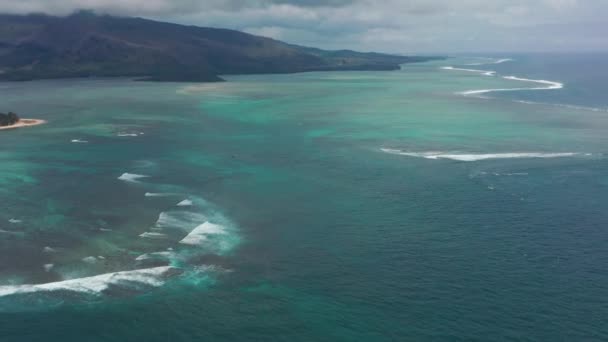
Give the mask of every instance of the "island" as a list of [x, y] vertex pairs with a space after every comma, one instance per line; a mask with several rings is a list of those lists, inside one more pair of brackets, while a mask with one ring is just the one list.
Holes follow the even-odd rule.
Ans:
[[32, 126], [43, 124], [47, 121], [44, 120], [36, 119], [22, 119], [16, 114], [12, 112], [4, 113], [0, 113], [0, 130], [12, 129], [16, 128]]

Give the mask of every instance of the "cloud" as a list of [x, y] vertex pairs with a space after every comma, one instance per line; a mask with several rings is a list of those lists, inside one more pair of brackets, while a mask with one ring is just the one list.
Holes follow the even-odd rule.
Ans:
[[608, 48], [603, 13], [608, 13], [608, 1], [602, 0], [435, 0], [207, 0], [32, 0], [0, 1], [0, 12], [17, 13], [41, 12], [62, 15], [78, 9], [91, 9], [99, 12], [119, 15], [140, 16], [161, 20], [189, 24], [232, 28], [291, 42], [330, 48], [347, 48], [393, 52], [516, 51], [539, 50], [543, 51], [560, 50], [566, 48], [591, 50]]

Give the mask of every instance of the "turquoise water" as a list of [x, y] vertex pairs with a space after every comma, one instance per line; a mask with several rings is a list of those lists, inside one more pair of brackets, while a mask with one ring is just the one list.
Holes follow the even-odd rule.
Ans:
[[[229, 82], [218, 84], [160, 84], [115, 80], [66, 80], [0, 84], [0, 108], [49, 121], [47, 125], [0, 132], [0, 341], [224, 341], [562, 340], [608, 340], [606, 297], [608, 293], [607, 255], [608, 139], [608, 106], [591, 72], [586, 84], [575, 58], [563, 74], [565, 60], [541, 63], [536, 55], [498, 64], [485, 64], [498, 59], [460, 58], [447, 61], [409, 65], [397, 72], [338, 72], [228, 77]], [[503, 79], [509, 75], [564, 83], [561, 89], [460, 94], [472, 90], [547, 86], [540, 83]], [[498, 71], [491, 77], [477, 72], [440, 69], [445, 66]], [[529, 72], [534, 64], [561, 66]]]

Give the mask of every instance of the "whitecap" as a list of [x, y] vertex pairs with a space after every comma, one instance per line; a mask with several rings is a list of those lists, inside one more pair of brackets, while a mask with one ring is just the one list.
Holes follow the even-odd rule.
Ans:
[[54, 267], [54, 264], [50, 263], [48, 264], [43, 265], [43, 267], [46, 272], [50, 272]]
[[138, 236], [145, 238], [166, 238], [166, 234], [155, 232], [145, 232], [141, 234]]
[[164, 197], [175, 196], [178, 194], [168, 193], [156, 193], [146, 192], [145, 195], [145, 197]]
[[164, 284], [164, 278], [175, 268], [168, 266], [158, 267], [145, 269], [108, 273], [90, 277], [80, 278], [42, 284], [0, 286], [0, 297], [5, 296], [19, 294], [24, 294], [40, 292], [46, 292], [65, 291], [99, 295], [112, 286], [123, 286], [130, 287], [134, 285], [143, 285], [153, 287], [158, 287]]
[[150, 232], [147, 232], [140, 235], [142, 237], [156, 238], [167, 237], [166, 232], [176, 231], [190, 231], [202, 223], [208, 220], [207, 216], [199, 213], [186, 211], [172, 211], [168, 212], [161, 212], [155, 224], [150, 228]]
[[[532, 79], [528, 79], [514, 76], [504, 76], [503, 79], [525, 82], [529, 82], [544, 85], [540, 87], [535, 87], [523, 88], [519, 87], [515, 88], [502, 88], [486, 89], [470, 90], [459, 92], [457, 93], [461, 95], [479, 95], [494, 92], [508, 92], [517, 91], [540, 90], [548, 90], [563, 89], [564, 83], [553, 81]], [[450, 66], [445, 66], [440, 69], [446, 70], [461, 71], [479, 73], [488, 76], [495, 76], [497, 72], [484, 70], [464, 68], [458, 68]], [[499, 59], [492, 62], [482, 63], [475, 63], [465, 64], [471, 66], [475, 65], [500, 64], [513, 60], [508, 58]]]
[[512, 173], [492, 173], [496, 176], [526, 176], [530, 175], [526, 172], [516, 172]]
[[170, 228], [175, 228], [185, 230], [189, 230], [206, 221], [208, 216], [198, 213], [194, 212], [182, 211], [172, 211], [170, 212], [161, 212], [156, 222], [154, 227], [163, 229]]
[[11, 218], [13, 219], [9, 219], [8, 222], [15, 224], [22, 223], [22, 220]]
[[135, 174], [129, 173], [123, 173], [122, 175], [118, 177], [118, 179], [123, 181], [130, 182], [138, 182], [139, 179], [150, 177], [146, 175]]
[[457, 68], [450, 66], [441, 67], [441, 69], [445, 70], [462, 71], [469, 72], [480, 73], [486, 76], [495, 76], [496, 72], [494, 71], [483, 70], [473, 69], [461, 68]]
[[513, 61], [514, 60], [510, 58], [496, 59], [489, 58], [485, 58], [483, 59], [491, 60], [493, 61], [486, 62], [470, 63], [465, 65], [472, 66], [476, 66], [492, 64], [501, 64], [507, 62]]
[[530, 79], [522, 78], [514, 76], [505, 76], [504, 79], [511, 80], [527, 82], [544, 84], [547, 85], [546, 89], [559, 89], [563, 88], [564, 84], [559, 82], [553, 81], [544, 80]]
[[164, 251], [160, 252], [155, 252], [143, 254], [135, 258], [136, 261], [141, 261], [151, 259], [169, 259], [176, 255], [174, 254], [176, 253], [169, 251]]
[[458, 93], [464, 95], [476, 95], [494, 92], [508, 92], [517, 91], [540, 90], [551, 90], [562, 89], [564, 86], [564, 84], [556, 81], [540, 80], [529, 79], [512, 76], [506, 76], [502, 78], [507, 80], [511, 80], [541, 84], [546, 85], [541, 87], [515, 88], [500, 88], [490, 89], [470, 90]]
[[71, 142], [74, 143], [88, 143], [88, 141], [84, 140], [76, 139], [72, 139]]
[[82, 261], [83, 261], [90, 264], [94, 264], [98, 261], [96, 257], [92, 256], [89, 256], [82, 259]]
[[513, 61], [513, 59], [509, 58], [503, 58], [505, 59], [500, 59], [494, 62], [493, 64], [501, 64], [507, 62]]
[[225, 228], [221, 225], [215, 224], [209, 222], [205, 222], [194, 229], [185, 237], [178, 243], [190, 245], [199, 245], [207, 241], [208, 237], [214, 235], [226, 234]]
[[406, 156], [437, 160], [440, 159], [448, 159], [460, 161], [476, 161], [494, 159], [528, 158], [557, 158], [581, 156], [588, 156], [591, 154], [586, 154], [570, 152], [551, 153], [529, 152], [499, 153], [464, 154], [458, 153], [428, 152], [410, 152], [394, 149], [383, 148], [380, 150], [386, 153]]
[[188, 199], [186, 199], [182, 201], [177, 204], [177, 206], [181, 206], [182, 207], [187, 206], [191, 206], [193, 205], [193, 201]]

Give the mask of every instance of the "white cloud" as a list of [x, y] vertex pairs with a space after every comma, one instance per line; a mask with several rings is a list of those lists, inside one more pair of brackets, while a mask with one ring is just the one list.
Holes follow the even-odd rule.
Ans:
[[110, 14], [135, 15], [181, 23], [232, 28], [297, 43], [330, 48], [348, 48], [397, 52], [415, 51], [426, 52], [528, 50], [556, 50], [570, 46], [583, 49], [608, 49], [604, 43], [607, 29], [603, 29], [604, 13], [608, 13], [608, 0], [458, 0], [238, 0], [22, 0], [16, 1], [0, 0], [0, 12], [18, 13], [43, 12], [54, 14], [66, 14], [77, 9], [92, 9]]

